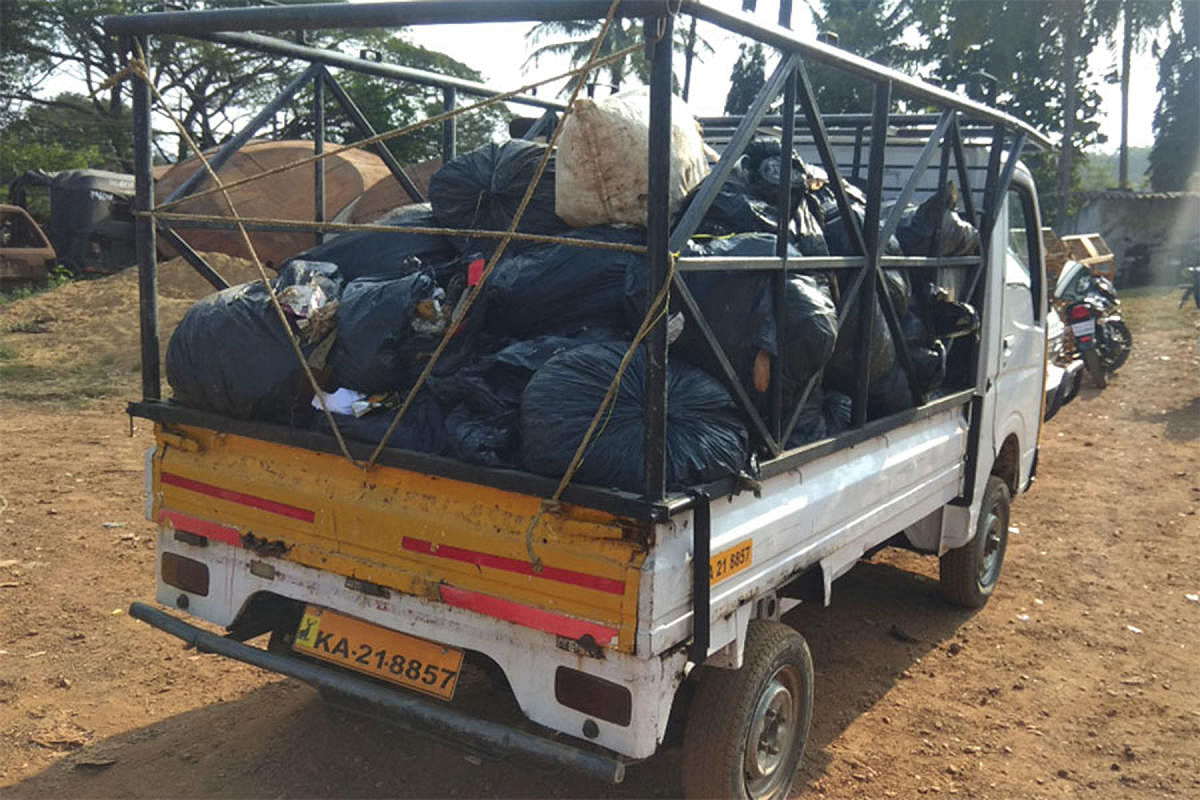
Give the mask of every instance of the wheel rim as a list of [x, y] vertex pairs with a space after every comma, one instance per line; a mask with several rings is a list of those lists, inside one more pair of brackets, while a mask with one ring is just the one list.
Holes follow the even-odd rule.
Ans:
[[1006, 522], [996, 512], [996, 508], [991, 508], [987, 513], [985, 520], [985, 534], [982, 552], [979, 563], [978, 581], [980, 588], [985, 589], [991, 586], [997, 581], [1002, 553]]
[[1101, 349], [1101, 361], [1108, 370], [1114, 370], [1123, 364], [1130, 349], [1130, 338], [1124, 324], [1110, 323], [1105, 326], [1105, 340]]
[[799, 734], [801, 715], [802, 684], [799, 671], [794, 667], [785, 665], [776, 670], [760, 695], [751, 723], [745, 748], [744, 769], [747, 796], [756, 800], [778, 796], [790, 781], [792, 759]]

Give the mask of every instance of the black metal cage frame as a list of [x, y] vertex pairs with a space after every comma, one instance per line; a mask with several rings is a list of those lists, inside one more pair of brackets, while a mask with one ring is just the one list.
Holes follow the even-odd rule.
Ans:
[[[775, 277], [775, 303], [778, 312], [789, 273], [848, 269], [853, 274], [839, 323], [855, 302], [867, 309], [878, 300], [893, 339], [902, 340], [899, 318], [884, 287], [883, 268], [960, 267], [971, 270], [966, 299], [982, 291], [989, 239], [1020, 155], [1027, 146], [1047, 148], [1051, 143], [1027, 124], [986, 105], [923, 82], [821, 42], [804, 40], [790, 31], [791, 1], [781, 1], [779, 25], [770, 26], [690, 0], [621, 0], [616, 14], [645, 20], [647, 40], [669, 42], [676, 15], [683, 13], [777, 49], [781, 60], [743, 117], [706, 119], [705, 124], [729, 135], [720, 158], [674, 226], [668, 212], [672, 47], [647, 45], [651, 62], [647, 282], [652, 292], [669, 278], [671, 259], [694, 233], [751, 139], [767, 128], [779, 137], [784, 154], [792, 151], [799, 126], [816, 150], [860, 256], [798, 257], [787, 255], [792, 160], [781, 158], [776, 258], [678, 258], [671, 290], [703, 337], [763, 449], [762, 476], [773, 475], [911, 420], [955, 406], [975, 415], [981, 394], [974, 386], [927, 403], [919, 394], [907, 348], [896, 348], [914, 395], [914, 408], [883, 420], [867, 421], [866, 405], [872, 313], [858, 314], [859, 365], [851, 428], [837, 437], [790, 451], [784, 446], [816, 381], [810, 381], [794, 410], [783, 408], [780, 358], [773, 359], [768, 414], [759, 414], [683, 278], [686, 272], [705, 269], [770, 271]], [[353, 57], [250, 31], [272, 31], [458, 23], [601, 19], [610, 9], [612, 0], [528, 0], [514, 4], [479, 0], [405, 0], [365, 5], [322, 4], [141, 14], [104, 19], [105, 32], [125, 37], [129, 51], [146, 53], [146, 36], [186, 36], [306, 62], [310, 65], [210, 158], [217, 169], [308, 83], [313, 87], [314, 153], [324, 152], [326, 91], [367, 138], [377, 135], [329, 67], [442, 88], [445, 109], [455, 109], [460, 94], [495, 98], [503, 93], [477, 83]], [[143, 398], [130, 412], [162, 421], [179, 418], [178, 411], [195, 423], [279, 437], [271, 425], [212, 421], [214, 415], [169, 408], [161, 402], [156, 274], [156, 236], [161, 235], [218, 289], [228, 285], [173, 229], [186, 226], [235, 227], [235, 223], [155, 218], [151, 150], [151, 86], [135, 80], [133, 90], [135, 168]], [[966, 217], [980, 229], [982, 255], [963, 259], [884, 256], [884, 248], [940, 149], [939, 186], [955, 169]], [[693, 504], [692, 496], [667, 497], [665, 452], [667, 335], [665, 314], [646, 338], [645, 483], [640, 497], [574, 486], [563, 499], [607, 507], [631, 517], [659, 519]], [[873, 105], [870, 115], [821, 115], [807, 67], [810, 62], [827, 65], [872, 83]], [[897, 127], [924, 140], [915, 164], [886, 217], [884, 213], [884, 152]], [[865, 171], [867, 208], [861, 225], [853, 212], [831, 141], [833, 131], [855, 135], [853, 176]], [[978, 207], [963, 147], [968, 131], [974, 140], [984, 132], [988, 155], [982, 207]], [[472, 478], [548, 497], [552, 483], [544, 479], [471, 467]], [[438, 458], [396, 452], [383, 461], [461, 477], [465, 470]], [[323, 161], [314, 168], [314, 234], [326, 231]], [[381, 144], [376, 149], [400, 185], [418, 199], [420, 191]], [[508, 99], [543, 111], [562, 111], [562, 102], [519, 94]], [[892, 114], [897, 94], [938, 112], [912, 115]], [[443, 160], [456, 155], [455, 119], [442, 121]], [[163, 202], [177, 201], [196, 191], [206, 173], [200, 169]], [[705, 496], [721, 496], [739, 488], [735, 478], [705, 488]], [[329, 450], [316, 434], [303, 435], [306, 445]], [[246, 229], [273, 229], [259, 222]]]

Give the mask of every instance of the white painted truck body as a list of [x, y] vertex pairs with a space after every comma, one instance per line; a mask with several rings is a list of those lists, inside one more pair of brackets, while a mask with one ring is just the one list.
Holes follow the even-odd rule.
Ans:
[[[974, 395], [982, 412], [971, 418], [971, 399], [915, 415], [913, 419], [759, 481], [756, 486], [712, 501], [710, 552], [715, 555], [751, 541], [752, 563], [711, 587], [709, 665], [738, 668], [748, 625], [754, 617], [777, 617], [787, 606], [777, 600], [781, 588], [801, 574], [818, 568], [825, 601], [829, 603], [832, 583], [868, 552], [903, 532], [920, 551], [941, 554], [972, 539], [985, 483], [1008, 445], [1020, 453], [1005, 478], [1015, 494], [1028, 487], [1034, 466], [1042, 393], [1045, 329], [1042, 283], [994, 266], [1010, 263], [1009, 206], [1004, 204], [992, 240], [980, 338], [981, 354]], [[209, 542], [200, 556], [165, 523], [160, 527], [158, 601], [177, 606], [180, 590], [162, 581], [161, 553], [204, 559], [211, 573], [209, 595], [189, 598], [187, 613], [218, 625], [231, 626], [256, 593], [265, 592], [338, 611], [386, 628], [488, 656], [502, 669], [522, 710], [534, 722], [578, 739], [594, 724], [587, 741], [634, 760], [651, 756], [663, 741], [671, 709], [689, 666], [688, 643], [693, 631], [693, 511], [683, 511], [656, 525], [639, 578], [636, 642], [633, 653], [606, 652], [601, 659], [563, 648], [554, 634], [405, 593], [378, 599], [350, 589], [341, 575], [216, 541]], [[627, 726], [600, 721], [556, 701], [554, 675], [559, 665], [601, 677], [627, 688], [632, 694], [632, 719]], [[1027, 171], [1018, 168], [1013, 191], [1030, 203], [1031, 223], [1036, 225], [1036, 200]], [[977, 463], [970, 469], [972, 424], [978, 428]], [[148, 456], [148, 486], [155, 460], [163, 456], [153, 452]], [[971, 504], [955, 503], [969, 493]], [[974, 475], [973, 493], [965, 484]]]

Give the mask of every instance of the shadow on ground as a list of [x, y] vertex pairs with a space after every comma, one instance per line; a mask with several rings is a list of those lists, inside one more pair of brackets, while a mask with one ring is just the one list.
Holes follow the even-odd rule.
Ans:
[[[421, 797], [673, 797], [677, 792], [679, 752], [669, 749], [652, 760], [631, 766], [625, 783], [614, 788], [570, 773], [545, 772], [519, 763], [480, 759], [435, 740], [327, 706], [311, 688], [290, 680], [279, 680], [232, 701], [211, 705], [91, 744], [64, 757], [43, 772], [4, 790], [7, 798], [82, 797], [320, 797], [343, 798]], [[800, 606], [785, 618], [809, 639], [816, 670], [816, 706], [806, 765], [797, 786], [818, 779], [834, 760], [827, 747], [855, 718], [878, 702], [913, 663], [951, 637], [969, 614], [949, 608], [937, 595], [936, 581], [885, 564], [863, 563], [836, 584], [832, 607]]]

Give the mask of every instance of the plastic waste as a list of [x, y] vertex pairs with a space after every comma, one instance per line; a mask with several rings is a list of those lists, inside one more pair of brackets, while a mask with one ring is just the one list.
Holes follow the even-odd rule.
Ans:
[[838, 331], [836, 309], [826, 285], [809, 275], [800, 275], [789, 278], [785, 298], [785, 317], [782, 326], [782, 347], [785, 383], [785, 407], [791, 407], [812, 376], [823, 370], [833, 353]]
[[[546, 149], [545, 145], [521, 139], [513, 139], [502, 144], [490, 143], [458, 157], [441, 167], [431, 178], [429, 192], [433, 213], [443, 226], [463, 230], [507, 231], [511, 224]], [[547, 166], [521, 219], [518, 231], [535, 234], [558, 234], [569, 228], [555, 213], [555, 164], [552, 160]], [[463, 235], [453, 237], [452, 242], [460, 252], [478, 251], [490, 256], [500, 241], [495, 238]], [[515, 252], [528, 247], [529, 243], [513, 240], [506, 248], [506, 252]]]
[[361, 278], [350, 282], [343, 290], [337, 320], [337, 337], [330, 355], [333, 384], [368, 394], [389, 392], [409, 387], [428, 357], [437, 346], [441, 336], [429, 334], [423, 324], [429, 321], [425, 316], [436, 313], [438, 289], [429, 275], [421, 272], [402, 278]]
[[201, 300], [190, 308], [172, 335], [167, 350], [166, 373], [176, 401], [186, 406], [212, 411], [239, 419], [290, 420], [296, 410], [305, 407], [312, 396], [312, 390], [289, 340], [289, 334], [271, 303], [268, 289], [260, 283], [254, 282], [228, 288]]
[[[445, 453], [447, 445], [444, 421], [440, 407], [431, 393], [423, 389], [418, 392], [396, 429], [387, 440], [388, 447], [434, 454]], [[403, 397], [392, 397], [388, 407], [378, 409], [359, 417], [349, 414], [333, 413], [334, 418], [342, 435], [348, 439], [374, 445], [380, 442], [394, 419], [398, 405]], [[314, 428], [320, 432], [331, 433], [328, 420], [324, 414], [317, 414], [314, 420]]]
[[[337, 265], [339, 277], [346, 282], [366, 276], [385, 276], [398, 277], [410, 274], [424, 266], [438, 265], [455, 257], [456, 251], [448, 238], [436, 234], [395, 232], [357, 231], [339, 234], [289, 260], [280, 270], [279, 281], [283, 281], [296, 262], [328, 262]], [[434, 228], [443, 227], [433, 215], [428, 204], [416, 204], [401, 208], [379, 220], [374, 224], [395, 226], [399, 228], [413, 227]], [[302, 282], [288, 279], [292, 283]]]
[[[638, 254], [567, 244], [553, 244], [534, 247], [502, 258], [485, 286], [487, 305], [486, 328], [496, 334], [518, 338], [563, 332], [569, 328], [590, 326], [624, 328], [624, 287], [627, 271], [645, 275], [645, 257]], [[644, 245], [644, 232], [634, 229], [600, 227], [571, 232], [571, 238]]]
[[906, 211], [896, 231], [896, 237], [904, 253], [913, 256], [961, 256], [978, 254], [980, 247], [979, 234], [974, 226], [957, 213], [958, 191], [954, 182], [949, 180], [941, 190], [932, 195], [915, 208]]
[[[535, 473], [560, 478], [566, 471], [613, 378], [627, 347], [625, 343], [586, 344], [553, 357], [533, 375], [522, 396], [520, 418], [522, 466]], [[715, 379], [680, 358], [668, 362], [666, 437], [666, 481], [671, 491], [738, 473], [748, 461], [748, 435], [730, 395]], [[639, 349], [629, 364], [612, 405], [587, 450], [576, 477], [579, 482], [640, 493], [644, 487], [644, 349]]]

